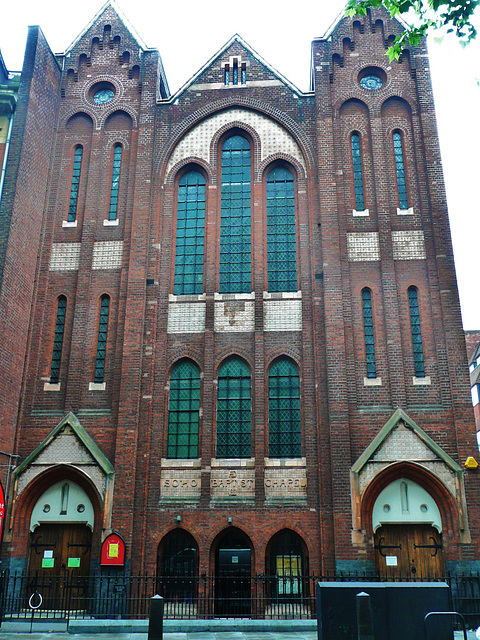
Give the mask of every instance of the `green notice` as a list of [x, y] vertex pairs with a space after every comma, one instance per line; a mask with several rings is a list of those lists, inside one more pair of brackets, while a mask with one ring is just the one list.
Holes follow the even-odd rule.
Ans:
[[80, 558], [68, 558], [68, 568], [79, 568], [80, 566]]

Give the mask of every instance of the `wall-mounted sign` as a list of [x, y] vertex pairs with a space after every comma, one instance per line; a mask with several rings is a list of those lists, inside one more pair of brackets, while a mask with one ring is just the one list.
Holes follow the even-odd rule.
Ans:
[[42, 568], [54, 568], [54, 558], [43, 558], [42, 561]]
[[398, 556], [386, 556], [386, 566], [398, 566], [397, 557]]
[[68, 558], [68, 565], [67, 563], [68, 568], [79, 568], [80, 566], [80, 558], [76, 558], [70, 557], [72, 558]]
[[125, 563], [125, 544], [122, 538], [119, 534], [111, 533], [104, 541], [102, 545], [101, 556], [101, 565], [114, 566], [123, 566]]

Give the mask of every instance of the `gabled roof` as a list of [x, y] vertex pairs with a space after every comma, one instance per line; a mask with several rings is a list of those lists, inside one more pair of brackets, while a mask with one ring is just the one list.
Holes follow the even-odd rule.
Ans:
[[359, 473], [366, 463], [371, 459], [380, 448], [390, 434], [397, 426], [400, 421], [404, 422], [429, 449], [456, 474], [463, 474], [462, 469], [458, 463], [453, 460], [450, 456], [425, 433], [401, 408], [398, 408], [363, 453], [354, 464], [351, 469], [353, 473]]
[[108, 0], [75, 39], [65, 51], [65, 55], [69, 53], [88, 31], [100, 18], [105, 11], [110, 7], [111, 7], [125, 27], [140, 47], [145, 50], [148, 48], [114, 0]]
[[200, 75], [213, 64], [215, 60], [219, 57], [235, 42], [239, 43], [255, 57], [258, 62], [266, 68], [293, 91], [299, 95], [303, 95], [303, 92], [279, 72], [270, 64], [265, 60], [239, 35], [235, 33], [225, 44], [173, 95], [168, 100], [175, 100], [190, 86], [195, 83], [195, 82]]
[[14, 471], [14, 475], [18, 476], [33, 463], [38, 456], [53, 442], [61, 430], [68, 424], [72, 430], [106, 475], [114, 474], [114, 468], [99, 447], [81, 424], [75, 415], [70, 411], [41, 443], [37, 447]]

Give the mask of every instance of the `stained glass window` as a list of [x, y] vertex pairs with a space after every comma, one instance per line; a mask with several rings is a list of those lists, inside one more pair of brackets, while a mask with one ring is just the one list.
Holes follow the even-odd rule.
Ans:
[[189, 459], [187, 458], [198, 458], [199, 428], [200, 390], [200, 371], [192, 361], [184, 360], [174, 366], [170, 378], [167, 454], [167, 458]]
[[111, 188], [109, 214], [109, 220], [116, 220], [118, 211], [118, 199], [119, 189], [120, 175], [122, 152], [122, 145], [117, 144], [114, 148]]
[[372, 299], [371, 290], [365, 287], [362, 291], [362, 303], [363, 313], [364, 333], [366, 361], [367, 378], [377, 378], [376, 370], [375, 351], [372, 306]]
[[197, 171], [189, 171], [180, 178], [178, 189], [176, 246], [174, 295], [201, 294], [203, 290], [205, 215], [206, 183], [202, 175]]
[[217, 423], [217, 438], [216, 457], [221, 458], [248, 458], [251, 454], [251, 387], [250, 372], [246, 363], [238, 357], [231, 357], [221, 367], [218, 374]]
[[63, 343], [64, 330], [65, 326], [66, 309], [67, 301], [64, 295], [58, 297], [57, 312], [53, 346], [52, 355], [50, 377], [50, 384], [57, 384], [59, 381], [61, 358]]
[[360, 137], [358, 133], [352, 133], [351, 138], [351, 144], [353, 168], [355, 197], [355, 207], [357, 211], [365, 211], [363, 179], [362, 164], [361, 152]]
[[290, 171], [282, 167], [277, 167], [269, 172], [266, 185], [267, 207], [268, 286], [268, 292], [279, 292], [294, 291], [298, 290], [297, 279], [296, 249], [294, 179]]
[[418, 297], [418, 292], [416, 288], [412, 286], [408, 288], [408, 293], [412, 341], [414, 361], [415, 373], [416, 377], [425, 377], [424, 357], [421, 330]]
[[269, 374], [269, 456], [277, 458], [301, 457], [301, 429], [300, 406], [300, 386], [298, 370], [296, 364], [289, 359], [281, 357], [272, 364]]
[[108, 295], [103, 295], [101, 298], [99, 322], [98, 328], [97, 349], [94, 380], [95, 383], [102, 383], [104, 380], [105, 363], [108, 325], [110, 299]]
[[403, 150], [402, 137], [400, 132], [393, 132], [393, 144], [395, 160], [399, 203], [399, 208], [403, 210], [408, 209], [408, 204], [406, 182]]
[[70, 197], [68, 213], [68, 221], [71, 222], [75, 221], [76, 217], [77, 209], [79, 188], [83, 150], [83, 146], [77, 146], [75, 149], [71, 185]]
[[251, 152], [249, 143], [245, 138], [236, 135], [229, 138], [225, 143], [222, 150], [221, 209], [220, 266], [220, 282], [219, 289], [220, 293], [246, 293], [251, 291]]

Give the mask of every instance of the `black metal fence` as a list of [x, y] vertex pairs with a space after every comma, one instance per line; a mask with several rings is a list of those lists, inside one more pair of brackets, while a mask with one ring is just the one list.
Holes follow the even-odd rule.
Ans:
[[[327, 576], [267, 576], [263, 575], [234, 577], [198, 576], [159, 578], [152, 576], [78, 576], [73, 571], [57, 577], [45, 572], [26, 576], [5, 572], [0, 574], [0, 619], [31, 618], [34, 606], [36, 619], [92, 618], [97, 619], [140, 619], [148, 617], [150, 597], [158, 593], [164, 597], [164, 618], [169, 619], [207, 619], [227, 617], [239, 617], [257, 619], [311, 619], [316, 617], [315, 587], [319, 581], [355, 581], [378, 580], [376, 576], [343, 575]], [[443, 579], [449, 584], [452, 609], [463, 614], [470, 629], [480, 625], [480, 574], [447, 576]]]

